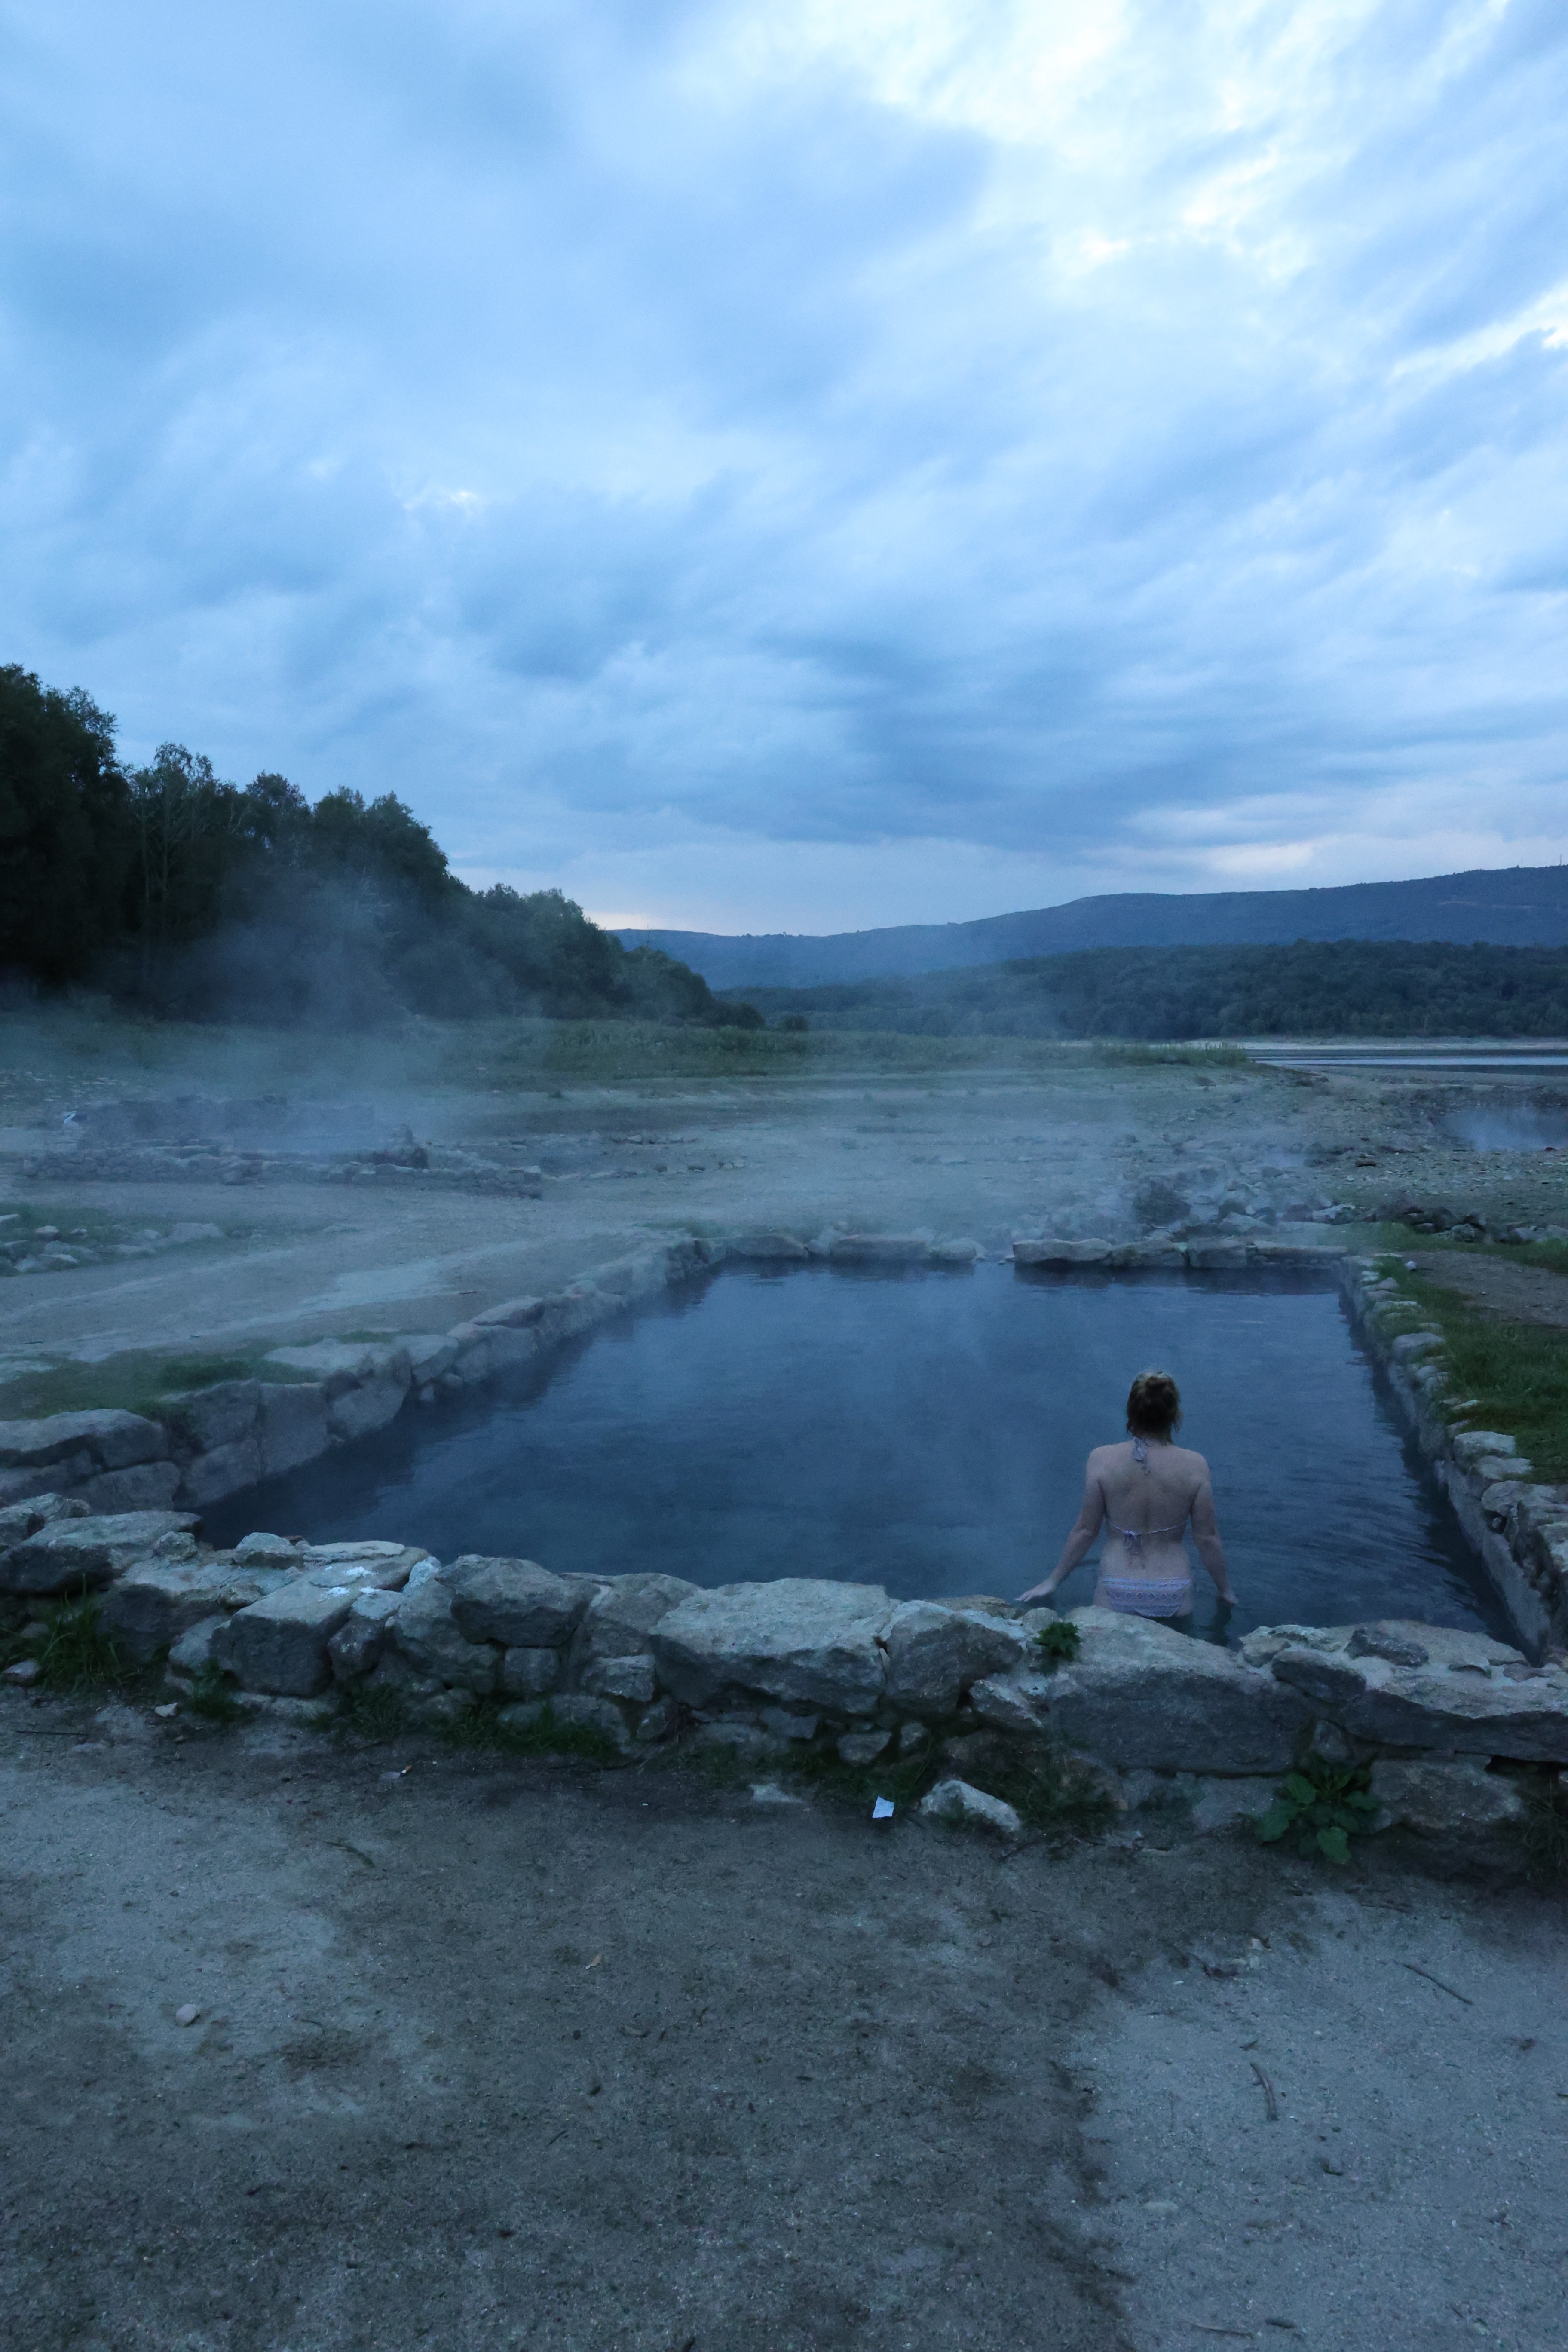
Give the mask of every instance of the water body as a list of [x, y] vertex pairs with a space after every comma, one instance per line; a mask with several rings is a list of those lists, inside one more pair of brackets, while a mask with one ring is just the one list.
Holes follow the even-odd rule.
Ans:
[[[1403, 1438], [1333, 1291], [1287, 1276], [1063, 1276], [984, 1265], [963, 1275], [738, 1270], [629, 1315], [563, 1352], [552, 1366], [447, 1407], [410, 1408], [384, 1433], [207, 1514], [210, 1536], [223, 1543], [255, 1527], [320, 1539], [379, 1537], [422, 1542], [447, 1559], [465, 1551], [533, 1558], [557, 1571], [658, 1570], [706, 1585], [802, 1575], [879, 1583], [899, 1597], [1015, 1594], [1050, 1569], [1078, 1508], [1087, 1451], [1121, 1434], [1130, 1378], [1156, 1363], [1175, 1372], [1186, 1403], [1184, 1439], [1209, 1457], [1240, 1605], [1222, 1613], [1200, 1568], [1194, 1632], [1230, 1642], [1258, 1623], [1403, 1616], [1507, 1634], [1507, 1621], [1414, 1449]], [[1087, 1563], [1063, 1587], [1061, 1606], [1089, 1601], [1094, 1570]]]
[[1561, 1151], [1568, 1149], [1568, 1104], [1502, 1104], [1481, 1102], [1450, 1112], [1442, 1122], [1444, 1132], [1480, 1152], [1521, 1151]]

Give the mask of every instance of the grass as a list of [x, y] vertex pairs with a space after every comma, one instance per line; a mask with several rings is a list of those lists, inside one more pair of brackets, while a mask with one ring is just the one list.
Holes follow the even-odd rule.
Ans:
[[1090, 1773], [1051, 1748], [1032, 1748], [1027, 1752], [1013, 1749], [999, 1752], [995, 1758], [966, 1766], [961, 1775], [973, 1786], [1012, 1805], [1026, 1829], [1054, 1840], [1087, 1840], [1103, 1834], [1117, 1818], [1116, 1807]]
[[[1498, 1318], [1428, 1276], [1409, 1272], [1401, 1262], [1390, 1268], [1416, 1320], [1429, 1324], [1443, 1333], [1453, 1393], [1474, 1401], [1466, 1416], [1474, 1425], [1511, 1434], [1539, 1477], [1550, 1483], [1568, 1479], [1568, 1330]], [[1522, 1249], [1507, 1253], [1510, 1260], [1527, 1255]]]
[[507, 1725], [499, 1720], [502, 1702], [482, 1700], [437, 1728], [437, 1737], [446, 1745], [458, 1750], [475, 1750], [515, 1757], [574, 1757], [604, 1766], [622, 1761], [622, 1751], [610, 1737], [585, 1725], [556, 1720], [548, 1701], [535, 1722], [527, 1726]]
[[1561, 1886], [1568, 1878], [1568, 1796], [1553, 1775], [1538, 1779], [1525, 1794], [1526, 1811], [1521, 1832], [1531, 1876], [1545, 1884]]
[[1146, 1066], [1174, 1064], [1198, 1067], [1250, 1068], [1252, 1057], [1240, 1046], [1231, 1044], [1145, 1044], [1100, 1041], [1093, 1046], [1093, 1059], [1103, 1065], [1117, 1066]]
[[310, 1376], [264, 1363], [263, 1352], [206, 1356], [193, 1354], [170, 1357], [160, 1350], [130, 1350], [95, 1363], [66, 1362], [19, 1374], [0, 1384], [0, 1419], [39, 1417], [61, 1412], [116, 1409], [158, 1417], [160, 1399], [169, 1392], [206, 1387], [235, 1379], [263, 1378], [273, 1383], [306, 1380]]
[[216, 1664], [209, 1662], [195, 1677], [184, 1702], [190, 1712], [206, 1721], [219, 1725], [231, 1724], [243, 1718], [245, 1710], [235, 1696], [233, 1688]]
[[47, 1632], [41, 1644], [34, 1650], [39, 1667], [38, 1685], [63, 1694], [83, 1694], [120, 1686], [131, 1679], [133, 1670], [122, 1663], [113, 1643], [101, 1627], [101, 1603], [94, 1595], [58, 1603], [47, 1614]]

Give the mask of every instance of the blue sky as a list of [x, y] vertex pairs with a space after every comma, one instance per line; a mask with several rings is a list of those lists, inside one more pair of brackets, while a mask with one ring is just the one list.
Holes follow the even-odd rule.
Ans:
[[826, 929], [970, 917], [1106, 889], [1294, 887], [1568, 855], [1568, 16], [1558, 0], [0, 0], [0, 655], [89, 690], [116, 714], [131, 757], [178, 738], [237, 779], [280, 767], [312, 795], [342, 783], [407, 798], [470, 879], [563, 885], [602, 919], [731, 929]]

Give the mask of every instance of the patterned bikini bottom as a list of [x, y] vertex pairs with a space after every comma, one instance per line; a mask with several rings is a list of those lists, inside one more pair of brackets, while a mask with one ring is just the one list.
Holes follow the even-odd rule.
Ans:
[[1193, 1605], [1193, 1589], [1191, 1577], [1167, 1578], [1121, 1576], [1100, 1572], [1093, 1595], [1093, 1606], [1158, 1619], [1176, 1618], [1189, 1613]]

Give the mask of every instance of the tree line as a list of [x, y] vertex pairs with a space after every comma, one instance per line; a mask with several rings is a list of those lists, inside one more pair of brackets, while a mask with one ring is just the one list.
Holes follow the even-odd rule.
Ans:
[[121, 763], [112, 719], [82, 691], [49, 688], [20, 666], [0, 667], [0, 976], [52, 990], [87, 983], [165, 1016], [363, 1024], [409, 1012], [447, 1018], [513, 1013], [757, 1027], [763, 1019], [747, 1003], [720, 1001], [690, 968], [649, 947], [628, 950], [559, 891], [472, 890], [454, 875], [433, 835], [397, 797], [336, 790], [312, 803], [282, 774], [263, 772], [243, 788], [219, 778], [205, 757], [165, 742], [144, 767]]
[[751, 989], [748, 997], [776, 1025], [808, 1022], [812, 1029], [952, 1036], [973, 1035], [1166, 1041], [1294, 1035], [1362, 1037], [1568, 1035], [1568, 949], [1342, 940], [1277, 946], [1098, 949], [889, 981], [796, 989]]

